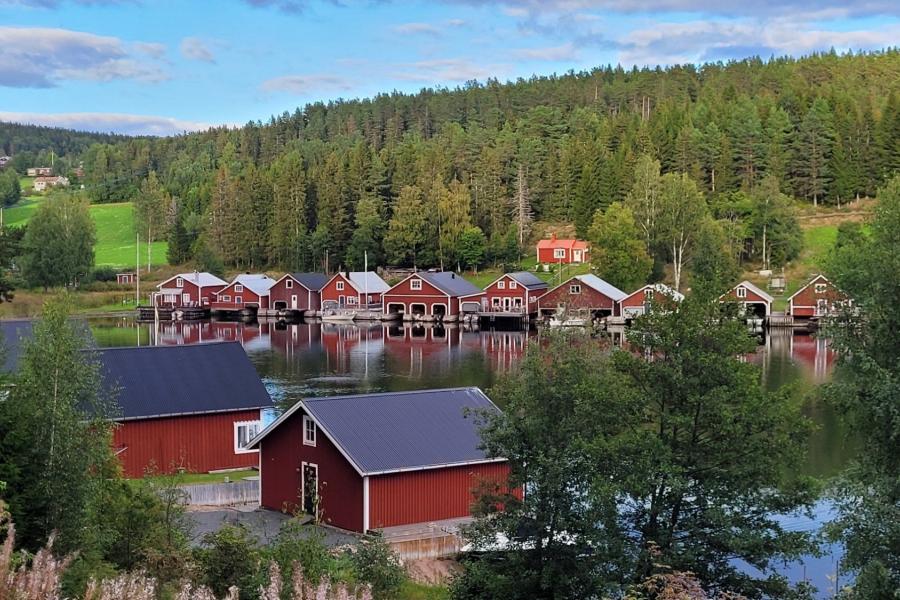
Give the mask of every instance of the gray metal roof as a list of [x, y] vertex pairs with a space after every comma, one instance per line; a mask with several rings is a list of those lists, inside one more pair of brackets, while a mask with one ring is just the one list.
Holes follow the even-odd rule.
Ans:
[[328, 276], [322, 273], [304, 272], [302, 273], [292, 273], [291, 276], [306, 288], [312, 291], [320, 291], [329, 280]]
[[264, 296], [268, 294], [270, 289], [276, 282], [265, 274], [240, 274], [230, 283], [234, 284], [236, 283], [242, 285], [259, 296]]
[[603, 294], [614, 301], [619, 301], [628, 296], [627, 294], [604, 280], [592, 274], [577, 275], [575, 278], [599, 292]]
[[116, 420], [131, 420], [167, 416], [229, 412], [269, 407], [274, 404], [255, 369], [239, 342], [224, 342], [179, 346], [126, 347], [101, 349], [97, 351], [105, 384], [108, 389], [116, 389], [119, 409]]
[[521, 285], [529, 289], [541, 289], [549, 287], [547, 283], [532, 273], [527, 271], [520, 271], [518, 272], [507, 273], [506, 275], [512, 278]]
[[383, 293], [391, 288], [376, 272], [367, 271], [369, 272], [353, 272], [345, 273], [353, 287], [360, 293]]
[[224, 286], [228, 283], [216, 276], [207, 272], [189, 272], [187, 273], [180, 273], [155, 286], [160, 288], [173, 279], [180, 278], [195, 284], [200, 287], [215, 286]]
[[24, 349], [24, 345], [32, 339], [33, 335], [33, 322], [25, 320], [18, 320], [14, 321], [4, 321], [0, 322], [0, 332], [2, 332], [2, 343], [4, 347], [3, 368], [3, 373], [14, 373], [18, 368], [19, 361]]
[[481, 289], [454, 272], [419, 272], [415, 274], [420, 277], [445, 293], [451, 296], [465, 296], [482, 293]]

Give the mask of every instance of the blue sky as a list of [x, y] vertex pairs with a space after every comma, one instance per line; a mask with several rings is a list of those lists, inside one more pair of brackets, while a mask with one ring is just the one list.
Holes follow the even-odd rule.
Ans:
[[362, 97], [390, 90], [415, 91], [425, 86], [457, 86], [469, 80], [495, 77], [501, 80], [582, 69], [604, 64], [649, 65], [724, 60], [752, 55], [802, 55], [816, 50], [877, 49], [900, 43], [900, 2], [889, 0], [717, 0], [644, 0], [637, 2], [606, 0], [437, 0], [427, 1], [385, 0], [0, 0], [0, 119], [130, 133], [168, 134], [219, 124], [241, 124], [317, 100]]

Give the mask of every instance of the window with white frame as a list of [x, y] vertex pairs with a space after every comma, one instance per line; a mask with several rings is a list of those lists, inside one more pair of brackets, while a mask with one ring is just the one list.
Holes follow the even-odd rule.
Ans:
[[747, 289], [743, 287], [740, 287], [736, 288], [736, 295], [737, 297], [742, 299], [747, 297]]
[[517, 282], [512, 280], [509, 283], [509, 289], [517, 289]]
[[646, 300], [650, 300], [653, 298], [654, 292], [653, 288], [648, 288], [643, 291], [643, 295], [645, 299]]
[[292, 289], [293, 287], [293, 280], [289, 278], [285, 280], [285, 287], [288, 289]]
[[358, 304], [357, 303], [357, 297], [355, 296], [348, 296], [347, 299], [347, 304], [352, 305]]
[[184, 282], [183, 278], [179, 277], [177, 278], [176, 279], [176, 287], [179, 288], [183, 288], [184, 286]]
[[235, 299], [235, 304], [242, 304], [243, 302], [243, 301], [242, 297], [238, 296], [236, 296]]
[[234, 289], [235, 293], [241, 293], [245, 290], [244, 289], [243, 285], [239, 284], [234, 285]]
[[501, 289], [505, 289], [505, 283], [507, 283], [503, 280], [501, 280], [497, 282], [497, 288], [503, 290]]
[[827, 284], [823, 283], [816, 283], [815, 286], [815, 293], [818, 294], [823, 294], [826, 292], [827, 288]]
[[581, 292], [581, 288], [580, 284], [571, 284], [570, 287], [570, 294], [580, 294]]
[[239, 454], [253, 452], [257, 452], [257, 450], [251, 450], [246, 448], [247, 444], [258, 435], [262, 427], [261, 421], [258, 420], [254, 421], [243, 421], [234, 423], [234, 453]]
[[219, 297], [220, 301], [225, 302], [229, 302], [232, 300], [231, 299], [230, 295], [223, 295]]
[[422, 288], [422, 281], [419, 279], [412, 279], [410, 282], [410, 286], [411, 290], [421, 290]]
[[345, 287], [344, 288], [344, 283], [343, 281], [339, 281], [337, 282], [336, 283], [336, 287], [337, 291], [344, 291]]
[[557, 248], [555, 249], [554, 250], [554, 258], [565, 258], [566, 254], [566, 252], [564, 248]]
[[308, 416], [303, 416], [303, 445], [316, 446], [316, 425], [313, 419]]

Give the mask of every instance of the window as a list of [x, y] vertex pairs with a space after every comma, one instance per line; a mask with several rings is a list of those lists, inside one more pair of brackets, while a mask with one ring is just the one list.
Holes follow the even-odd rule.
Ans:
[[230, 295], [223, 295], [220, 297], [220, 301], [225, 302], [230, 302], [231, 300], [231, 299]]
[[501, 289], [505, 289], [505, 282], [504, 280], [500, 280], [497, 284], [497, 288], [503, 290]]
[[357, 303], [357, 298], [354, 296], [348, 296], [347, 299], [347, 304], [352, 305], [358, 304]]
[[827, 288], [827, 284], [823, 283], [818, 283], [816, 284], [815, 285], [815, 293], [818, 294], [823, 294], [825, 293]]
[[317, 434], [315, 422], [308, 416], [303, 416], [303, 445], [316, 446], [316, 434]]
[[234, 285], [234, 289], [235, 293], [241, 293], [245, 290], [244, 289], [243, 285], [239, 284]]
[[236, 296], [235, 299], [235, 304], [237, 304], [239, 305], [243, 303], [242, 297], [238, 296]]
[[246, 449], [247, 444], [261, 432], [261, 421], [243, 421], [234, 423], [234, 453], [239, 454], [253, 452], [257, 452], [257, 450], [250, 450]]
[[337, 282], [336, 283], [336, 287], [337, 291], [344, 291], [344, 283], [343, 281], [339, 281]]
[[736, 288], [736, 294], [737, 298], [746, 298], [747, 296], [747, 289], [743, 287], [740, 287]]
[[184, 293], [186, 294], [182, 294], [182, 304], [190, 304], [191, 302], [191, 298], [190, 294]]
[[179, 277], [176, 280], [176, 287], [179, 288], [183, 288], [184, 286], [184, 282], [183, 278]]
[[566, 256], [566, 252], [564, 248], [558, 248], [554, 249], [554, 258], [557, 259], [564, 259]]
[[571, 285], [570, 286], [570, 294], [580, 294], [581, 292], [581, 288], [580, 284], [573, 284]]
[[285, 287], [288, 289], [292, 289], [293, 287], [293, 280], [291, 279], [286, 279], [285, 283]]
[[419, 279], [412, 279], [410, 282], [410, 286], [411, 290], [421, 290], [422, 288], [422, 281]]
[[646, 301], [647, 300], [652, 300], [654, 293], [654, 292], [653, 288], [648, 288], [643, 291], [643, 295]]
[[509, 284], [509, 289], [517, 289], [517, 282], [515, 281], [510, 281]]

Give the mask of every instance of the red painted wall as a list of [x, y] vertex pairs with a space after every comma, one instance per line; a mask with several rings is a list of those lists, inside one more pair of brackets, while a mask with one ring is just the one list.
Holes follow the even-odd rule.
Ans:
[[[355, 306], [359, 305], [361, 298], [359, 292], [353, 287], [348, 279], [341, 273], [337, 273], [322, 289], [322, 303], [329, 302], [339, 303], [341, 295], [344, 297], [344, 305], [351, 305]], [[338, 290], [338, 282], [343, 283], [343, 290]], [[347, 298], [353, 297], [352, 304]]]
[[[485, 293], [484, 298], [486, 302], [484, 306], [491, 308], [494, 304], [493, 298], [499, 298], [501, 309], [503, 300], [505, 297], [521, 299], [523, 307], [527, 307], [529, 313], [533, 313], [537, 312], [537, 299], [548, 290], [547, 288], [531, 290], [530, 291], [510, 277], [505, 275], [485, 288]], [[502, 280], [505, 289], [500, 289], [499, 285]], [[515, 284], [515, 288], [510, 289], [511, 282]]]
[[[834, 304], [843, 301], [847, 301], [847, 296], [837, 289], [826, 279], [822, 277], [817, 277], [806, 286], [799, 291], [791, 300], [789, 307], [789, 313], [797, 317], [811, 317], [816, 315], [816, 308], [819, 300], [824, 300], [826, 303], [826, 312], [834, 309]], [[825, 284], [825, 290], [821, 293], [815, 293], [816, 283]]]
[[152, 464], [159, 472], [170, 472], [175, 468], [183, 467], [190, 472], [206, 472], [212, 470], [256, 466], [258, 462], [258, 453], [235, 454], [234, 449], [234, 422], [258, 420], [260, 415], [259, 410], [227, 413], [160, 418], [123, 422], [114, 429], [113, 446], [117, 451], [124, 448], [118, 455], [127, 477], [140, 478]]
[[[416, 277], [410, 277], [396, 285], [383, 295], [383, 303], [385, 314], [389, 312], [388, 307], [390, 303], [404, 303], [407, 313], [411, 312], [410, 305], [414, 303], [421, 303], [426, 305], [426, 314], [432, 314], [432, 304], [448, 304], [447, 315], [459, 315], [459, 299], [449, 297], [426, 281]], [[422, 281], [422, 290], [412, 290], [410, 282], [414, 278]]]
[[481, 480], [504, 484], [510, 471], [507, 463], [487, 463], [485, 464], [391, 474], [371, 477], [369, 487], [370, 515], [369, 525], [371, 529], [469, 516], [474, 499], [472, 492]]
[[[567, 310], [578, 310], [582, 309], [599, 310], [609, 310], [615, 315], [619, 314], [618, 305], [613, 300], [579, 280], [572, 279], [549, 291], [538, 300], [539, 310], [554, 310], [560, 305], [565, 306]], [[571, 284], [581, 285], [581, 292], [577, 294], [570, 293]]]
[[[566, 246], [561, 245], [554, 247], [537, 248], [537, 257], [539, 263], [550, 264], [568, 264], [572, 262], [574, 258], [573, 253], [573, 248]], [[586, 248], [580, 248], [582, 251], [582, 257], [581, 262], [585, 263], [590, 261], [590, 251]], [[565, 251], [565, 258], [554, 258], [554, 250], [562, 247]]]
[[361, 477], [320, 430], [317, 435], [317, 443], [315, 447], [304, 445], [302, 435], [302, 409], [298, 411], [269, 434], [262, 442], [260, 466], [262, 506], [275, 510], [294, 511], [300, 503], [300, 472], [302, 461], [317, 464], [319, 473], [320, 505], [324, 522], [347, 530], [362, 531], [363, 522], [363, 486]]
[[[236, 293], [234, 287], [237, 282], [232, 282], [226, 286], [218, 293], [215, 301], [213, 302], [212, 307], [224, 310], [239, 310], [248, 305], [254, 306], [264, 309], [269, 307], [269, 296], [259, 296], [245, 285], [242, 292]], [[221, 296], [229, 295], [229, 300], [220, 300]], [[236, 301], [237, 296], [243, 300], [239, 305]]]
[[758, 294], [754, 293], [752, 289], [747, 288], [747, 293], [745, 298], [738, 298], [736, 292], [737, 286], [725, 294], [726, 298], [733, 301], [768, 304], [768, 300], [759, 296]]
[[[296, 310], [318, 310], [320, 307], [320, 296], [318, 291], [311, 291], [289, 276], [283, 278], [270, 288], [269, 297], [272, 306], [274, 307], [277, 302], [284, 302], [287, 308], [291, 310], [291, 296], [297, 295], [297, 306]], [[293, 287], [289, 289], [287, 287], [287, 280], [293, 281]]]

